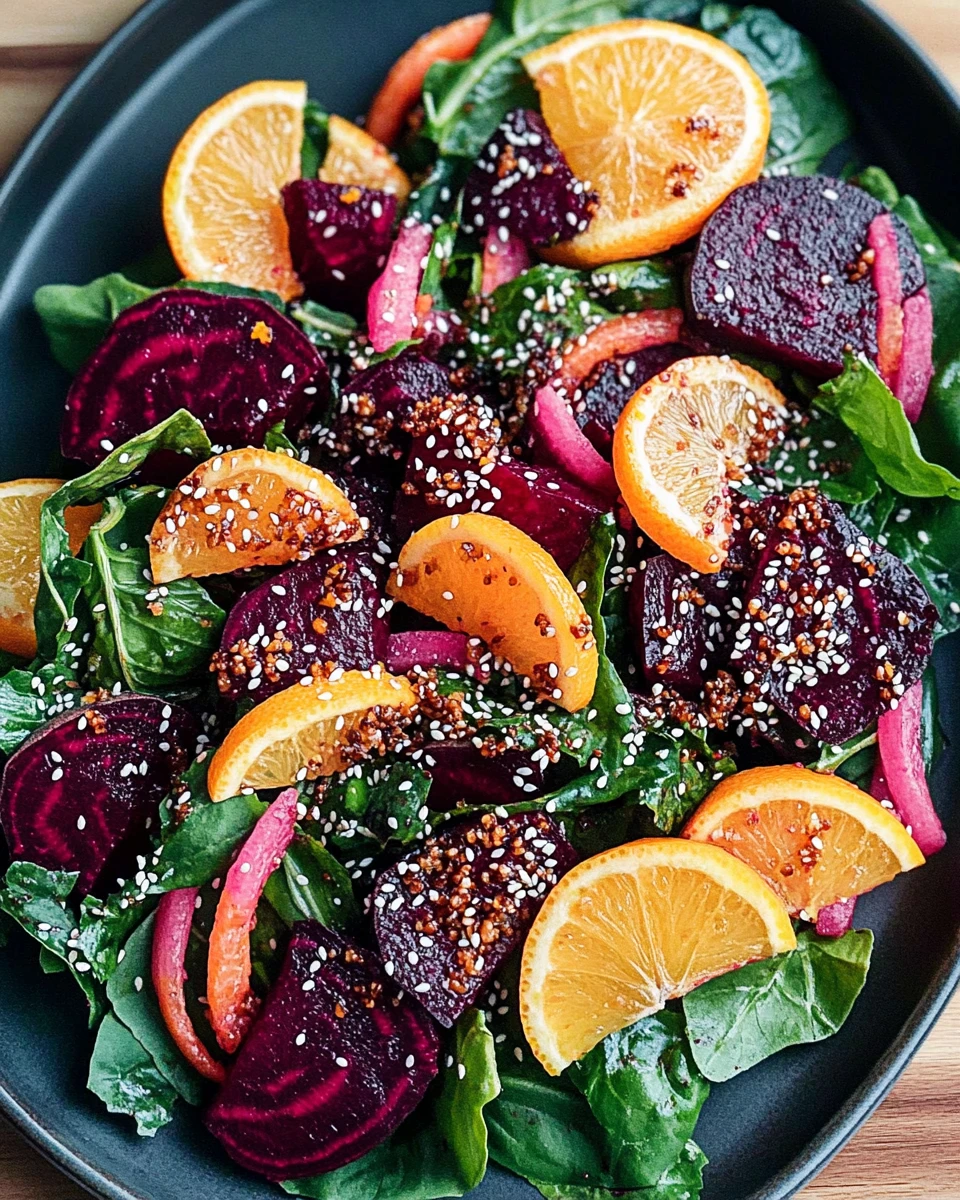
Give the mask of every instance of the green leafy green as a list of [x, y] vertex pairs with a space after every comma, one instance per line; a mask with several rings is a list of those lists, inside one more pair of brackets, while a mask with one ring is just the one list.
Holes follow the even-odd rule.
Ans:
[[825, 938], [806, 931], [799, 933], [797, 950], [739, 968], [705, 983], [684, 997], [683, 1004], [694, 1059], [706, 1078], [722, 1083], [789, 1045], [819, 1041], [839, 1031], [866, 981], [873, 943], [872, 931], [851, 931], [840, 938]]
[[291, 316], [295, 319], [312, 342], [321, 348], [345, 351], [356, 338], [358, 327], [356, 319], [347, 314], [337, 312], [315, 301], [305, 300], [296, 302], [291, 309]]
[[329, 114], [314, 101], [308, 99], [303, 113], [304, 133], [301, 148], [301, 175], [303, 179], [315, 179], [326, 156], [329, 144]]
[[708, 1161], [696, 1143], [689, 1141], [680, 1156], [664, 1173], [654, 1186], [626, 1191], [619, 1188], [611, 1189], [570, 1184], [559, 1185], [530, 1180], [547, 1200], [622, 1200], [626, 1195], [631, 1200], [694, 1200], [699, 1195], [703, 1185], [703, 1171]]
[[289, 925], [304, 919], [316, 920], [329, 927], [344, 929], [356, 924], [359, 914], [349, 877], [344, 868], [323, 845], [308, 835], [298, 834], [288, 848], [280, 868], [271, 875], [267, 882], [265, 896], [280, 917]]
[[44, 327], [53, 356], [57, 362], [72, 374], [77, 372], [103, 338], [112, 323], [121, 312], [153, 294], [154, 289], [133, 282], [120, 273], [112, 273], [80, 286], [65, 284], [50, 284], [39, 287], [34, 296], [34, 305]]
[[664, 256], [654, 258], [624, 261], [608, 264], [589, 274], [589, 288], [596, 299], [607, 309], [614, 313], [641, 312], [647, 309], [657, 309], [683, 306], [682, 273], [680, 264]]
[[264, 448], [274, 453], [286, 453], [293, 457], [298, 457], [297, 446], [286, 436], [284, 422], [279, 422], [268, 430], [264, 440]]
[[150, 1055], [128, 1029], [109, 1013], [101, 1024], [95, 1044], [87, 1082], [88, 1088], [103, 1101], [109, 1112], [132, 1116], [136, 1121], [138, 1134], [151, 1137], [172, 1119], [177, 1092], [157, 1067]]

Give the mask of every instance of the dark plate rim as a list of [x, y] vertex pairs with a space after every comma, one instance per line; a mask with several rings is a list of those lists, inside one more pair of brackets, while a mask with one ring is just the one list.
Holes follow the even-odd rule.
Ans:
[[[743, 1200], [788, 1200], [816, 1176], [881, 1104], [925, 1039], [960, 984], [960, 930], [951, 951], [897, 1037], [860, 1086], [800, 1154], [762, 1187]], [[19, 152], [0, 185], [0, 222], [25, 176], [57, 134], [61, 124], [81, 97], [96, 88], [103, 71], [169, 9], [174, 9], [181, 0], [146, 0], [91, 58], [58, 97]], [[135, 1192], [58, 1139], [45, 1125], [41, 1116], [31, 1111], [0, 1081], [0, 1113], [41, 1154], [75, 1182], [103, 1200], [151, 1200], [147, 1195]], [[896, 40], [916, 71], [925, 76], [944, 108], [953, 108], [960, 117], [960, 97], [940, 70], [900, 26], [868, 0], [848, 0], [883, 37]]]

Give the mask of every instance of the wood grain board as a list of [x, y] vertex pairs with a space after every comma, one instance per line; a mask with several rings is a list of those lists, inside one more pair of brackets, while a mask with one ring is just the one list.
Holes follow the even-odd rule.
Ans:
[[[802, 1197], [810, 1200], [960, 1200], [960, 999], [958, 995], [884, 1104]], [[135, 0], [0, 0], [0, 167], [1, 171], [65, 84], [106, 36], [138, 6]], [[960, 0], [877, 0], [928, 52], [960, 90]], [[81, 1191], [41, 1159], [12, 1129], [0, 1121], [0, 1200], [81, 1200]]]

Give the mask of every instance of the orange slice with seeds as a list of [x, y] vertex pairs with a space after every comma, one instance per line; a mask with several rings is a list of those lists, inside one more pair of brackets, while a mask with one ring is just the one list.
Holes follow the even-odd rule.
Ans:
[[756, 768], [735, 774], [717, 786], [689, 820], [682, 836], [719, 846], [757, 871], [778, 893], [793, 914], [814, 922], [821, 908], [864, 893], [925, 862], [924, 856], [904, 827], [890, 811], [853, 784], [837, 776], [789, 765]]
[[391, 595], [454, 630], [481, 638], [498, 657], [510, 663], [516, 672], [529, 679], [542, 699], [550, 700], [570, 712], [584, 707], [593, 695], [598, 669], [598, 653], [591, 623], [575, 591], [552, 557], [525, 533], [498, 517], [470, 512], [459, 516], [439, 518], [413, 534], [400, 552], [398, 566], [387, 586]]
[[285, 302], [301, 294], [303, 288], [293, 269], [280, 193], [283, 186], [299, 177], [306, 84], [300, 81], [257, 81], [232, 91], [200, 114], [177, 145], [167, 170], [163, 190], [163, 222], [171, 250], [186, 279], [223, 282], [277, 292]]
[[393, 159], [385, 146], [356, 125], [336, 115], [330, 115], [328, 123], [328, 148], [318, 174], [322, 181], [337, 184], [354, 184], [395, 194], [401, 204], [405, 201], [411, 190], [411, 180]]
[[253, 448], [225, 452], [200, 465], [173, 490], [151, 531], [149, 542], [153, 581], [159, 585], [180, 578], [218, 574], [254, 566], [278, 566], [307, 559], [327, 547], [363, 537], [361, 519], [342, 490], [324, 473], [287, 455]]
[[527, 55], [523, 61], [539, 92], [544, 118], [575, 175], [599, 193], [600, 207], [587, 231], [542, 252], [544, 258], [575, 267], [587, 267], [661, 252], [694, 236], [731, 190], [760, 176], [770, 129], [770, 104], [764, 84], [745, 58], [719, 39], [685, 26], [652, 20], [626, 20], [580, 30]]
[[651, 838], [625, 844], [576, 865], [550, 892], [530, 931], [523, 951], [519, 999], [523, 1029], [533, 1052], [549, 1073], [555, 1076], [609, 1035], [664, 1007], [666, 1001], [683, 995], [707, 980], [741, 965], [795, 949], [796, 941], [789, 915], [779, 898], [756, 872], [716, 847], [669, 838]]
[[631, 514], [644, 532], [669, 553], [703, 574], [717, 572], [725, 562], [732, 522], [729, 480], [740, 478], [748, 464], [765, 461], [773, 445], [783, 438], [787, 400], [760, 372], [728, 358], [707, 356], [680, 360], [645, 383], [628, 402], [620, 416], [613, 438], [613, 462], [616, 479]]
[[369, 671], [334, 671], [329, 678], [308, 678], [272, 696], [246, 714], [229, 732], [210, 763], [207, 784], [211, 798], [218, 802], [245, 791], [277, 788], [341, 771], [366, 755], [391, 747], [391, 738], [401, 733], [416, 707], [417, 697], [406, 678], [392, 676], [377, 665]]

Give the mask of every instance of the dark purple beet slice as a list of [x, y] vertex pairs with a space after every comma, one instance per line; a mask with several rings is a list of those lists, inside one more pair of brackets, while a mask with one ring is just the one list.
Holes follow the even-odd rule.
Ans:
[[[775, 176], [746, 185], [733, 192], [708, 221], [701, 233], [689, 280], [690, 305], [696, 324], [705, 336], [763, 357], [779, 359], [820, 378], [842, 371], [844, 350], [864, 351], [873, 362], [877, 359], [877, 294], [872, 274], [868, 235], [871, 221], [888, 210], [863, 190], [823, 176]], [[899, 217], [893, 216], [899, 251], [903, 297], [910, 297], [924, 285], [924, 269], [910, 232]]]
[[115, 447], [185, 407], [202, 422], [213, 444], [227, 447], [261, 445], [270, 427], [284, 421], [291, 430], [300, 425], [316, 405], [328, 401], [329, 373], [317, 350], [293, 323], [270, 304], [257, 298], [221, 295], [190, 288], [176, 288], [160, 292], [122, 312], [70, 387], [61, 432], [63, 455], [94, 465]]
[[359, 373], [344, 386], [339, 413], [334, 425], [334, 436], [337, 447], [346, 454], [361, 448], [370, 454], [400, 454], [398, 447], [409, 444], [409, 438], [400, 434], [399, 426], [410, 414], [418, 402], [446, 396], [450, 390], [450, 376], [443, 367], [411, 347], [393, 359], [382, 362]]
[[463, 203], [463, 224], [467, 232], [504, 229], [501, 239], [506, 244], [511, 233], [532, 246], [543, 246], [568, 240], [587, 229], [598, 205], [598, 194], [586, 190], [572, 172], [543, 119], [537, 112], [518, 108], [508, 114], [480, 155], [467, 180]]
[[216, 672], [219, 691], [234, 701], [247, 696], [258, 703], [309, 674], [312, 665], [332, 662], [346, 670], [365, 669], [385, 659], [388, 631], [382, 596], [382, 570], [363, 544], [333, 547], [287, 569], [245, 594], [229, 613], [212, 667]]
[[289, 229], [289, 242], [293, 265], [309, 296], [341, 311], [346, 310], [359, 317], [365, 316], [367, 292], [383, 268], [393, 239], [393, 226], [396, 213], [396, 196], [385, 192], [356, 186], [327, 183], [316, 179], [300, 179], [287, 184], [282, 190], [284, 211]]
[[770, 701], [823, 742], [838, 744], [860, 732], [920, 677], [930, 657], [937, 612], [919, 580], [906, 565], [866, 537], [848, 518], [843, 509], [810, 489], [766, 499], [756, 510], [751, 540], [758, 558], [744, 593], [744, 619], [735, 632], [731, 661], [762, 702]]
[[549, 891], [576, 861], [577, 855], [552, 817], [538, 812], [499, 818], [491, 814], [446, 828], [378, 876], [373, 896], [374, 928], [386, 968], [404, 988], [414, 993], [431, 1015], [448, 1028], [473, 1003], [486, 982], [521, 941]]
[[691, 348], [676, 342], [663, 345], [652, 346], [636, 352], [617, 356], [598, 365], [582, 383], [573, 405], [574, 414], [581, 429], [597, 450], [606, 458], [610, 458], [614, 430], [620, 415], [627, 402], [643, 383], [678, 360], [691, 354]]
[[494, 755], [485, 754], [470, 738], [428, 745], [420, 761], [433, 780], [430, 792], [430, 805], [439, 811], [449, 811], [463, 805], [484, 805], [492, 807], [528, 800], [543, 791], [543, 772], [540, 760], [534, 762], [526, 752], [512, 748]]
[[439, 1043], [434, 1025], [415, 1000], [404, 998], [384, 971], [377, 954], [312, 920], [295, 924], [283, 969], [267, 998], [264, 1010], [241, 1048], [227, 1080], [206, 1117], [207, 1126], [237, 1163], [276, 1182], [328, 1172], [356, 1159], [387, 1138], [416, 1107], [437, 1071]]
[[47, 869], [79, 872], [77, 890], [82, 896], [93, 891], [108, 865], [121, 871], [131, 864], [124, 860], [124, 851], [133, 841], [139, 850], [140, 840], [173, 781], [190, 760], [201, 728], [193, 716], [181, 707], [155, 697], [129, 693], [103, 700], [61, 715], [32, 735], [8, 760], [0, 784], [0, 822], [12, 856], [33, 862]]

